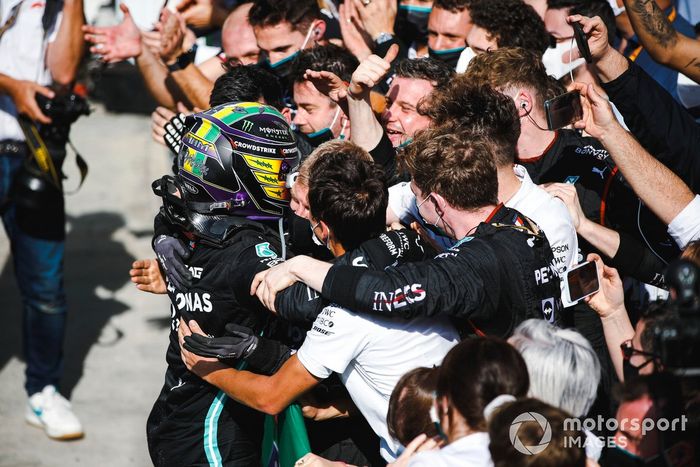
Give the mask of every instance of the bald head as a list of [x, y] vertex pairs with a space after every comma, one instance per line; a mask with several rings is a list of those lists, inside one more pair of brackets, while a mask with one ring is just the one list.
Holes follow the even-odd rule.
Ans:
[[248, 20], [248, 15], [253, 3], [247, 2], [239, 5], [228, 15], [222, 27], [222, 47], [227, 58], [230, 61], [245, 65], [257, 63], [258, 59], [259, 51], [253, 29]]

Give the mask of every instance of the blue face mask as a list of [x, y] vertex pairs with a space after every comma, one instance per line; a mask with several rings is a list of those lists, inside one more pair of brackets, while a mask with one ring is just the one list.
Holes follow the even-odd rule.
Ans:
[[[333, 134], [332, 129], [336, 122], [340, 114], [340, 107], [338, 107], [335, 114], [333, 119], [329, 126], [315, 132], [305, 135], [309, 142], [312, 146], [317, 147], [323, 143], [331, 140], [335, 139]], [[338, 139], [343, 140], [345, 137], [344, 133], [346, 124], [345, 122], [342, 127]]]
[[403, 148], [410, 144], [412, 142], [412, 138], [409, 137], [407, 140], [399, 144], [397, 148]]
[[466, 49], [466, 46], [456, 48], [440, 50], [434, 50], [431, 48], [429, 48], [429, 56], [436, 59], [441, 61], [449, 65], [453, 69], [457, 68], [456, 67], [462, 52]]
[[308, 31], [302, 44], [299, 50], [298, 50], [286, 57], [281, 59], [274, 63], [270, 63], [269, 57], [265, 57], [263, 62], [265, 67], [272, 71], [277, 76], [281, 78], [285, 78], [289, 75], [293, 63], [300, 53], [306, 46], [314, 29], [314, 25], [312, 24]]

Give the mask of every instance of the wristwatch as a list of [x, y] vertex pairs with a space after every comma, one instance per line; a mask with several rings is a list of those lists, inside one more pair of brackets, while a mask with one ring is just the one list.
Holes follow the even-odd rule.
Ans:
[[393, 35], [389, 33], [385, 32], [382, 32], [378, 34], [374, 40], [377, 45], [380, 45], [386, 42], [393, 40]]
[[189, 50], [179, 55], [175, 62], [172, 64], [167, 65], [168, 71], [172, 72], [184, 69], [190, 64], [194, 62], [195, 57], [197, 49], [197, 44], [195, 43]]

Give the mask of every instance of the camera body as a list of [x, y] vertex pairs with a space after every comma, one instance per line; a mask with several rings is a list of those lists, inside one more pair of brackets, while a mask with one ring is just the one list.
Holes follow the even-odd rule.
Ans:
[[40, 94], [36, 94], [36, 100], [42, 113], [52, 119], [52, 124], [61, 126], [65, 125], [69, 125], [73, 123], [81, 116], [90, 114], [90, 109], [86, 99], [74, 93], [71, 93], [59, 96], [52, 99]]
[[88, 115], [90, 111], [87, 100], [75, 94], [69, 94], [50, 99], [37, 93], [36, 99], [41, 111], [53, 120], [50, 125], [38, 125], [37, 130], [48, 151], [58, 176], [58, 184], [42, 171], [33, 157], [27, 158], [24, 164], [14, 177], [10, 194], [16, 205], [16, 219], [23, 231], [38, 238], [55, 241], [65, 239], [65, 213], [62, 186], [62, 175], [61, 168], [66, 155], [66, 149], [71, 125], [82, 115]]
[[41, 111], [53, 121], [50, 125], [43, 125], [39, 128], [39, 132], [44, 140], [47, 147], [52, 154], [56, 151], [60, 152], [65, 146], [67, 142], [71, 125], [81, 116], [90, 114], [90, 109], [86, 99], [74, 93], [70, 93], [64, 95], [56, 96], [52, 100], [40, 94], [36, 94], [36, 101]]

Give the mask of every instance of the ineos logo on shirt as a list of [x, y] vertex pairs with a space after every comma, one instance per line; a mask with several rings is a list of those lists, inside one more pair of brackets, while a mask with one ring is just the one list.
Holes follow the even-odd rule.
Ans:
[[424, 300], [426, 296], [426, 291], [422, 289], [422, 284], [414, 284], [410, 285], [407, 285], [387, 294], [383, 292], [374, 292], [373, 311], [390, 311], [393, 309], [400, 308]]

